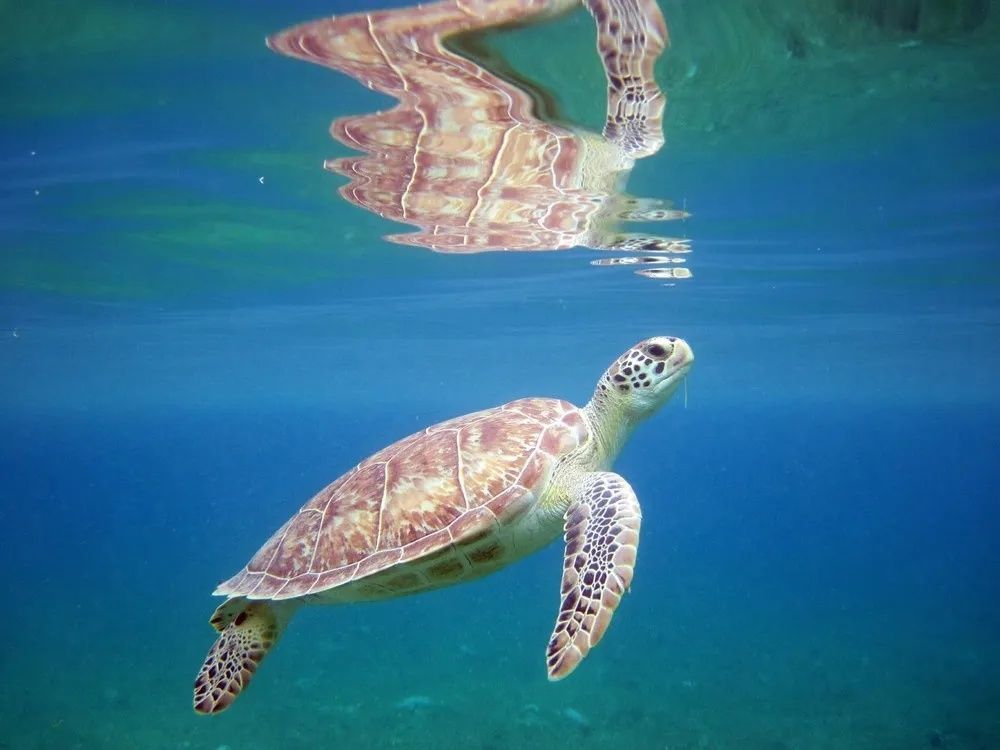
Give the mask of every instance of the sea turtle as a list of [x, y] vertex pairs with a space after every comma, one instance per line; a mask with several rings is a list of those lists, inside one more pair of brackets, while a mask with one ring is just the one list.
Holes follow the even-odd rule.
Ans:
[[[387, 240], [448, 253], [471, 253], [495, 250], [560, 250], [581, 246], [611, 250], [688, 253], [687, 241], [617, 231], [621, 220], [670, 220], [688, 216], [664, 201], [626, 197], [621, 190], [637, 159], [656, 153], [663, 143], [662, 126], [665, 98], [654, 77], [654, 63], [667, 44], [667, 30], [656, 0], [583, 0], [597, 23], [599, 55], [607, 78], [607, 117], [602, 135], [544, 120], [537, 111], [537, 100], [551, 98], [509, 72], [498, 73], [448, 47], [459, 36], [512, 24], [532, 22], [580, 5], [579, 0], [442, 0], [429, 4], [377, 12], [349, 14], [303, 24], [271, 36], [267, 43], [275, 51], [341, 71], [370, 88], [399, 99], [397, 106], [381, 112], [337, 118], [330, 129], [336, 139], [365, 155], [328, 160], [324, 166], [350, 180], [339, 191], [346, 200], [388, 219], [417, 226], [419, 231], [387, 235]], [[684, 267], [667, 270], [679, 279], [691, 275]]]
[[414, 593], [481, 577], [543, 547], [564, 531], [566, 544], [559, 615], [547, 649], [547, 673], [553, 681], [569, 674], [603, 635], [622, 596], [631, 584], [641, 518], [640, 506], [629, 483], [609, 468], [634, 427], [668, 400], [693, 364], [693, 352], [685, 341], [669, 336], [642, 340], [619, 356], [600, 378], [590, 401], [582, 408], [555, 398], [526, 398], [440, 423], [399, 441], [368, 458], [319, 492], [276, 532], [240, 572], [217, 587], [214, 594], [228, 597], [209, 620], [219, 634], [194, 682], [194, 710], [207, 715], [227, 708], [244, 688], [299, 606], [304, 604], [370, 601]]

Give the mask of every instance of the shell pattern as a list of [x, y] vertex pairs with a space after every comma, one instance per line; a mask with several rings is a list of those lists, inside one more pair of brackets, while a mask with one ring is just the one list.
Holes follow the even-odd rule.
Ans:
[[[218, 587], [215, 593], [252, 599], [284, 599], [311, 595], [377, 575], [377, 586], [388, 596], [450, 583], [477, 566], [508, 559], [512, 551], [499, 548], [499, 530], [529, 509], [543, 495], [556, 462], [589, 440], [589, 428], [579, 409], [566, 401], [532, 397], [437, 424], [383, 449], [320, 491], [265, 544], [241, 572]], [[439, 571], [431, 565], [418, 572], [402, 569], [394, 579], [392, 568], [436, 553], [443, 558]], [[462, 571], [454, 570], [457, 544]], [[378, 592], [367, 591], [369, 599]]]

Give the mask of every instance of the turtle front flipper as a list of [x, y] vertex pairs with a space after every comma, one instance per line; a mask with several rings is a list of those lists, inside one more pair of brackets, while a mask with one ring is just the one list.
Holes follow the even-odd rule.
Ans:
[[596, 472], [586, 475], [565, 515], [565, 555], [559, 615], [547, 648], [547, 667], [549, 680], [559, 680], [571, 673], [603, 635], [622, 596], [631, 584], [636, 557], [641, 521], [641, 510], [633, 490], [621, 476], [611, 472]]
[[194, 683], [193, 705], [196, 712], [202, 714], [218, 713], [229, 707], [251, 679], [260, 663], [280, 636], [291, 614], [291, 607], [285, 603], [231, 599], [219, 607], [211, 622], [221, 633], [208, 653]]

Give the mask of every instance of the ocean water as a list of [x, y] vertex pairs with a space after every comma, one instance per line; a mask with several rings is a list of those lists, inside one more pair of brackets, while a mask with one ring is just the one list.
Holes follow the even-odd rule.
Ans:
[[[632, 267], [590, 267], [606, 250], [450, 255], [386, 242], [382, 235], [406, 230], [338, 197], [344, 179], [322, 170], [323, 159], [350, 153], [327, 133], [332, 119], [388, 107], [391, 101], [343, 75], [268, 51], [264, 36], [317, 17], [373, 8], [337, 2], [164, 3], [90, 0], [70, 6], [0, 2], [8, 36], [0, 61], [0, 568], [4, 573], [0, 660], [0, 748], [134, 748], [255, 750], [313, 748], [975, 749], [1000, 748], [1000, 472], [998, 468], [1000, 333], [1000, 8], [990, 1], [662, 2], [672, 44], [655, 69], [668, 98], [664, 149], [634, 165], [628, 192], [682, 205], [692, 216], [653, 230], [690, 239], [689, 278], [670, 283], [635, 276]], [[635, 580], [604, 640], [566, 681], [548, 683], [543, 656], [558, 604], [561, 543], [477, 582], [394, 601], [302, 610], [239, 702], [218, 717], [193, 714], [190, 685], [212, 640], [212, 594], [310, 494], [389, 442], [439, 420], [532, 394], [586, 402], [602, 370], [631, 343], [653, 334], [683, 335], [698, 356], [685, 390], [637, 430], [616, 464], [642, 501], [644, 520]], [[604, 120], [604, 89], [591, 20], [585, 13], [491, 35], [492, 48], [559, 102], [561, 120], [596, 133]]]

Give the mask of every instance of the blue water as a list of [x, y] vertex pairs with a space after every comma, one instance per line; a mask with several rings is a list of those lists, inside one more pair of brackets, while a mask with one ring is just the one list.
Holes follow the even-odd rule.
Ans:
[[[321, 160], [344, 152], [326, 133], [332, 118], [387, 105], [348, 78], [267, 51], [265, 34], [357, 5], [111, 2], [1, 10], [16, 32], [3, 56], [0, 155], [0, 568], [5, 574], [0, 660], [0, 748], [596, 748], [1000, 748], [1000, 573], [997, 442], [1000, 425], [1000, 245], [1000, 33], [996, 4], [956, 3], [967, 12], [986, 6], [986, 22], [971, 31], [884, 31], [853, 19], [834, 26], [817, 2], [745, 13], [737, 2], [662, 3], [674, 44], [658, 69], [669, 98], [665, 150], [635, 166], [629, 191], [681, 201], [694, 215], [675, 230], [692, 239], [691, 278], [668, 288], [621, 268], [590, 268], [597, 251], [447, 257], [381, 240], [401, 228], [341, 202]], [[698, 356], [686, 390], [637, 431], [615, 466], [633, 485], [645, 511], [636, 579], [604, 641], [565, 682], [546, 681], [543, 650], [556, 613], [560, 544], [476, 583], [395, 601], [302, 611], [239, 703], [218, 718], [194, 716], [189, 686], [211, 641], [212, 592], [314, 491], [383, 445], [438, 420], [531, 394], [585, 402], [606, 364], [637, 339], [660, 333], [686, 337]], [[524, 50], [512, 60], [556, 88], [570, 116], [599, 128], [604, 96], [588, 17], [563, 20], [562, 54], [542, 56], [545, 31], [522, 29], [499, 46]], [[774, 44], [790, 27], [804, 29], [805, 58]]]

